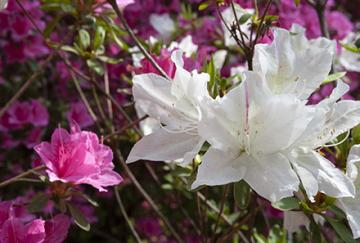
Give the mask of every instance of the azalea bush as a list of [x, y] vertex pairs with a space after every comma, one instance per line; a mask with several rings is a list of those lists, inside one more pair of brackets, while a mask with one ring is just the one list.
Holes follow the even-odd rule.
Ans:
[[360, 237], [360, 10], [356, 1], [343, 0], [62, 0], [0, 0], [0, 243], [123, 242], [182, 242], [186, 243], [205, 242], [356, 242]]

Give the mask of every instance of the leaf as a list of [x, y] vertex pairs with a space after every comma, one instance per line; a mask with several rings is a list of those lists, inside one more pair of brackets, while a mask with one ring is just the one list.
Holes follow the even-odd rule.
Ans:
[[327, 77], [322, 83], [322, 84], [326, 84], [331, 82], [334, 81], [335, 81], [345, 76], [346, 74], [346, 72], [339, 72], [332, 74]]
[[249, 185], [243, 180], [240, 181], [235, 183], [234, 182], [233, 193], [234, 199], [240, 209], [246, 209], [248, 206], [250, 199], [250, 193], [251, 191]]
[[86, 30], [82, 29], [80, 29], [79, 32], [79, 38], [80, 46], [81, 46], [83, 50], [85, 50], [89, 48], [91, 40], [90, 35]]
[[298, 199], [294, 197], [286, 197], [288, 198], [284, 198], [277, 202], [272, 204], [273, 207], [280, 210], [285, 211], [289, 211], [295, 209], [300, 209], [300, 207], [299, 203], [300, 203], [299, 199]]
[[298, 6], [300, 5], [300, 1], [302, 0], [294, 0], [295, 5]]
[[89, 231], [90, 229], [90, 225], [89, 223], [83, 214], [79, 209], [68, 203], [67, 206], [73, 219], [76, 224], [77, 225], [82, 229], [86, 231]]
[[347, 50], [351, 52], [360, 54], [360, 48], [357, 47], [352, 45], [341, 43], [341, 46]]
[[106, 30], [101, 26], [97, 26], [94, 39], [93, 45], [93, 49], [96, 50], [101, 46], [103, 45], [105, 38], [106, 34]]
[[347, 243], [353, 243], [357, 242], [357, 241], [353, 239], [353, 236], [351, 232], [345, 225], [343, 222], [332, 218], [328, 217], [325, 216], [326, 221], [330, 223], [330, 224], [336, 232], [341, 239]]
[[79, 54], [78, 50], [75, 48], [71, 46], [65, 45], [63, 46], [61, 46], [61, 50], [68, 52], [73, 52], [71, 53]]
[[94, 71], [99, 75], [101, 76], [104, 75], [104, 69], [101, 63], [100, 63], [96, 60], [90, 59], [89, 58], [86, 62], [89, 68], [90, 68]]
[[241, 17], [240, 17], [238, 21], [240, 25], [245, 24], [252, 16], [252, 14], [248, 13], [243, 14]]
[[360, 125], [355, 126], [352, 130], [352, 137], [354, 141], [356, 144], [360, 143]]
[[330, 212], [331, 211], [340, 219], [345, 219], [346, 217], [345, 213], [339, 208], [334, 205], [333, 204], [330, 208]]
[[210, 3], [207, 1], [208, 2], [201, 3], [198, 8], [199, 11], [203, 11], [203, 10], [207, 9]]
[[319, 227], [314, 221], [313, 219], [310, 224], [311, 240], [312, 242], [317, 243], [321, 243], [321, 232]]
[[43, 193], [39, 193], [32, 197], [32, 198], [30, 202], [27, 206], [27, 208], [30, 213], [41, 212], [44, 208], [49, 200], [47, 195]]
[[359, 49], [360, 49], [360, 38], [359, 38], [355, 41], [354, 45]]

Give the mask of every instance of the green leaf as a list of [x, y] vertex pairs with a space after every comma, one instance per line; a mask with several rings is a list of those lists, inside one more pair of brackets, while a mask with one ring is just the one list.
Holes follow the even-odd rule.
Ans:
[[360, 38], [359, 38], [355, 41], [354, 45], [359, 49], [360, 49]]
[[339, 208], [334, 205], [330, 206], [330, 211], [331, 211], [340, 219], [345, 219], [346, 217], [345, 213]]
[[341, 46], [347, 50], [351, 52], [357, 53], [360, 54], [360, 48], [359, 48], [356, 46], [348, 44], [341, 43]]
[[97, 58], [103, 62], [111, 64], [116, 64], [122, 61], [122, 59], [117, 59], [105, 56], [98, 56]]
[[44, 208], [49, 200], [47, 195], [43, 193], [39, 193], [32, 197], [32, 198], [30, 202], [27, 206], [27, 208], [30, 213], [41, 212]]
[[240, 209], [246, 209], [248, 206], [250, 200], [250, 196], [251, 190], [248, 184], [243, 180], [240, 181], [235, 183], [234, 182], [233, 193], [234, 199]]
[[203, 2], [205, 3], [201, 3], [198, 8], [199, 11], [203, 11], [203, 10], [207, 9], [210, 3], [211, 2]]
[[354, 141], [356, 144], [360, 143], [360, 125], [355, 126], [352, 130], [352, 137]]
[[85, 50], [88, 49], [90, 45], [91, 40], [90, 35], [86, 30], [82, 29], [80, 30], [79, 31], [79, 39], [80, 45], [84, 51]]
[[96, 50], [101, 46], [103, 45], [105, 38], [106, 34], [106, 30], [101, 26], [97, 26], [94, 39], [93, 45], [93, 49]]
[[345, 76], [346, 74], [346, 72], [339, 72], [332, 74], [327, 77], [322, 83], [322, 84], [326, 84], [331, 82], [334, 81], [335, 81]]
[[301, 0], [294, 0], [295, 5], [298, 6], [299, 6]]
[[313, 219], [310, 224], [311, 240], [311, 241], [315, 243], [319, 243], [323, 242], [321, 240], [321, 232], [319, 227], [314, 221]]
[[343, 221], [341, 221], [328, 217], [323, 217], [325, 218], [327, 222], [329, 222], [340, 238], [347, 243], [353, 243], [357, 242], [357, 241], [353, 239], [353, 236], [351, 232], [345, 225]]
[[65, 45], [63, 46], [61, 46], [61, 50], [68, 52], [73, 52], [71, 53], [79, 54], [78, 50], [75, 48], [71, 46]]
[[248, 13], [243, 14], [241, 17], [240, 17], [238, 22], [239, 22], [240, 25], [245, 24], [252, 16], [252, 14]]
[[89, 231], [90, 229], [90, 225], [89, 223], [83, 214], [79, 209], [72, 205], [68, 203], [67, 206], [73, 219], [76, 224], [77, 225], [82, 229], [86, 231]]
[[289, 198], [284, 198], [281, 200], [277, 202], [272, 204], [273, 207], [280, 210], [285, 211], [287, 211], [295, 209], [300, 209], [300, 207], [299, 203], [300, 203], [299, 199], [298, 199], [294, 197], [287, 197]]
[[101, 63], [96, 60], [92, 59], [88, 59], [86, 62], [89, 68], [96, 72], [97, 74], [101, 76], [104, 75], [104, 69], [102, 65], [102, 63]]

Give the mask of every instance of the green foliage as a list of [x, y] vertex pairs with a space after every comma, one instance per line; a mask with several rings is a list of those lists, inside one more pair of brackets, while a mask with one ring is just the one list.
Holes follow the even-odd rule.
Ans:
[[90, 225], [86, 218], [83, 214], [78, 208], [74, 206], [69, 203], [67, 203], [67, 206], [71, 215], [74, 220], [75, 224], [85, 231], [89, 231], [91, 226]]
[[322, 84], [326, 84], [337, 80], [340, 79], [346, 75], [346, 72], [336, 72], [338, 73], [330, 74], [322, 83]]
[[241, 209], [246, 209], [248, 206], [250, 201], [251, 191], [250, 186], [243, 180], [240, 181], [235, 183], [234, 182], [233, 192], [233, 196], [237, 206]]
[[273, 207], [278, 209], [282, 211], [288, 211], [296, 209], [300, 209], [300, 200], [294, 197], [287, 197], [289, 198], [284, 198], [281, 200], [277, 202], [272, 204]]

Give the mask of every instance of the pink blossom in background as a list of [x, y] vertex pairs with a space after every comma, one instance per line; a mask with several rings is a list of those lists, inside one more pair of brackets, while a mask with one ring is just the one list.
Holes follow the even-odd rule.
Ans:
[[86, 131], [80, 131], [79, 127], [73, 125], [69, 134], [65, 129], [59, 128], [54, 131], [51, 138], [51, 142], [43, 142], [34, 147], [35, 150], [47, 167], [46, 171], [51, 182], [60, 181], [67, 183], [80, 184], [88, 184], [96, 188], [100, 191], [106, 191], [105, 187], [119, 184], [123, 180], [121, 176], [113, 170], [114, 166], [112, 162], [113, 156], [111, 149], [107, 146], [100, 143], [96, 134]]
[[66, 239], [70, 225], [71, 221], [69, 217], [60, 213], [53, 218], [46, 221], [45, 226], [46, 237], [44, 241], [44, 243], [62, 243]]
[[79, 128], [84, 128], [90, 126], [94, 124], [94, 122], [89, 113], [86, 107], [82, 101], [77, 101], [79, 102], [75, 102], [71, 103], [70, 110], [71, 111], [67, 112], [67, 118], [69, 123], [71, 123], [74, 121], [81, 127]]
[[30, 124], [34, 126], [46, 126], [49, 121], [49, 115], [46, 107], [41, 104], [38, 100], [29, 100], [31, 101], [19, 102], [14, 102], [12, 106], [8, 110], [2, 119], [2, 126], [9, 128], [15, 128], [20, 127], [24, 125]]
[[[165, 72], [169, 77], [173, 78], [175, 74], [176, 68], [175, 64], [172, 62], [171, 57], [171, 53], [166, 49], [162, 49], [161, 52], [160, 56], [151, 55], [154, 59]], [[138, 74], [147, 73], [151, 73], [160, 74], [153, 66], [150, 61], [145, 58], [144, 58], [140, 61], [141, 67], [135, 69], [135, 73]]]
[[45, 237], [45, 231], [44, 224], [45, 226], [45, 221], [37, 219], [25, 224], [21, 219], [15, 218], [10, 218], [4, 222], [1, 228], [0, 239], [0, 243], [40, 243], [44, 241]]

